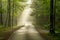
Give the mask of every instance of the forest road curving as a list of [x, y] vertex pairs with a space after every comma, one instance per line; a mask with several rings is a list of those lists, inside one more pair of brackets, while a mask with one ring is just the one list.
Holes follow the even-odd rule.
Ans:
[[37, 32], [34, 26], [26, 26], [28, 27], [23, 27], [13, 33], [8, 40], [42, 40], [44, 39], [40, 36], [38, 30]]

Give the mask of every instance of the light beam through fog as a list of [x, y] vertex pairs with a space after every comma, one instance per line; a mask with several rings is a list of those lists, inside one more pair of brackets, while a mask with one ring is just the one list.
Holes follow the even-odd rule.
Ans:
[[26, 2], [27, 5], [24, 9], [21, 16], [20, 17], [18, 22], [18, 26], [23, 25], [25, 25], [27, 23], [28, 25], [28, 20], [30, 15], [32, 11], [31, 7], [30, 9], [32, 2], [33, 1], [29, 0]]

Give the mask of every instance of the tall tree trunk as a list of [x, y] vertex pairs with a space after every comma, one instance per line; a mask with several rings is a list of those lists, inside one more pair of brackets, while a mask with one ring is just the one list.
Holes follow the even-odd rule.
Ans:
[[15, 6], [14, 4], [15, 0], [13, 0], [13, 9], [12, 16], [13, 14], [12, 19], [12, 27], [14, 23], [13, 24], [14, 16], [14, 12], [15, 8], [14, 10]]
[[55, 3], [56, 1], [55, 0], [51, 0], [50, 3], [50, 32], [51, 34], [55, 34], [55, 14], [56, 12], [55, 7]]
[[10, 18], [11, 8], [11, 0], [8, 0], [8, 16], [9, 14], [8, 22], [8, 26], [11, 26], [11, 21], [10, 23], [11, 19], [10, 21], [11, 16]]
[[0, 24], [2, 25], [3, 24], [2, 17], [2, 12], [3, 14], [2, 9], [2, 0], [0, 0]]

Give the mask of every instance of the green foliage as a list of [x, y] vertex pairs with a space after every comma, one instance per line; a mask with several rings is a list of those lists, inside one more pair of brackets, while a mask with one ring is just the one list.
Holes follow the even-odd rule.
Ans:
[[[0, 20], [2, 20], [3, 24], [1, 25], [8, 26], [8, 24], [12, 26], [12, 25], [16, 25], [16, 21], [17, 21], [18, 14], [22, 14], [21, 13], [26, 5], [27, 4], [22, 5], [24, 2], [24, 0], [10, 0], [8, 3], [8, 0], [0, 0], [0, 5], [1, 3], [0, 8], [0, 12], [1, 16], [0, 14]], [[9, 4], [10, 1], [10, 6]]]
[[48, 25], [50, 21], [49, 17], [50, 15], [50, 0], [38, 0], [34, 1], [34, 2], [32, 7], [34, 12], [32, 14], [36, 19], [36, 24], [34, 24], [44, 28], [48, 29], [48, 26], [50, 25]]
[[[34, 25], [37, 25], [46, 29], [49, 29], [50, 23], [50, 0], [35, 0], [32, 7], [33, 8], [33, 12], [34, 13], [30, 14], [36, 18], [35, 22], [36, 20], [36, 24]], [[59, 28], [60, 30], [60, 0], [56, 0], [56, 8], [55, 21], [55, 27], [56, 31], [60, 31]]]
[[[50, 24], [50, 0], [33, 0], [33, 3], [31, 7], [33, 10], [32, 14], [30, 14], [35, 17], [36, 25], [41, 26], [41, 27], [44, 27], [48, 29], [49, 28], [49, 24]], [[21, 14], [21, 13], [24, 10], [24, 8], [26, 6], [26, 4], [24, 4], [27, 0], [10, 0], [12, 2], [10, 3], [11, 5], [10, 6], [12, 7], [10, 9], [11, 9], [11, 13], [10, 13], [10, 16], [11, 18], [10, 19], [13, 20], [13, 21], [16, 20], [16, 18], [18, 16], [18, 14]], [[4, 17], [3, 21], [4, 23], [3, 24], [5, 24], [5, 21], [6, 21], [6, 16], [8, 18], [7, 21], [8, 21], [9, 17], [8, 17], [8, 13], [7, 12], [8, 12], [8, 9], [7, 9], [8, 7], [7, 6], [8, 6], [8, 0], [2, 0], [2, 4], [1, 4], [2, 5], [2, 8], [0, 7], [0, 13], [3, 13], [3, 15], [2, 16], [4, 16], [2, 18]], [[60, 0], [56, 0], [56, 20], [55, 20], [56, 21], [56, 29], [60, 28]], [[7, 24], [9, 23], [7, 22]], [[1, 0], [0, 0], [1, 1]], [[0, 3], [1, 3], [1, 2]], [[14, 7], [13, 7], [14, 6]]]
[[56, 16], [55, 21], [56, 21], [55, 25], [56, 31], [60, 32], [59, 28], [60, 30], [60, 0], [56, 0]]

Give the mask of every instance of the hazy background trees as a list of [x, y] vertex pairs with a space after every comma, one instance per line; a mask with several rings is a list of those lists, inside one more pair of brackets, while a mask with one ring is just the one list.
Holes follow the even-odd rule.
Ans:
[[[11, 26], [14, 26], [14, 25], [16, 26], [17, 25], [17, 18], [19, 13], [20, 14], [19, 11], [21, 11], [22, 10], [22, 7], [20, 8], [20, 4], [19, 4], [20, 0], [0, 0], [0, 25], [3, 25], [4, 27], [8, 27], [9, 26], [11, 27]], [[20, 10], [21, 9], [21, 10]]]
[[[60, 1], [59, 0], [53, 0], [53, 3], [51, 2], [51, 0], [36, 0], [36, 1], [35, 0], [32, 7], [34, 12], [33, 12], [32, 16], [34, 16], [36, 19], [35, 21], [36, 21], [36, 24], [35, 24], [37, 28], [41, 29], [50, 30], [50, 28], [51, 26], [50, 25], [51, 22], [50, 22], [50, 16], [51, 16], [50, 14], [55, 14], [53, 16], [55, 15], [55, 17], [54, 17], [55, 19], [52, 19], [52, 17], [51, 17], [51, 20], [55, 20], [55, 23], [54, 23], [55, 25], [54, 25], [54, 29], [53, 30], [55, 30], [56, 32], [60, 32], [60, 21], [59, 20], [60, 20], [60, 17], [59, 16], [60, 16], [60, 12], [59, 11], [60, 11], [60, 8], [59, 7], [60, 7], [60, 4], [59, 3], [60, 3]], [[52, 3], [54, 8], [53, 9], [51, 9], [52, 5], [50, 5]], [[54, 12], [51, 12], [51, 10], [54, 10]], [[55, 2], [55, 1], [57, 1]], [[50, 9], [51, 9], [51, 10]]]

